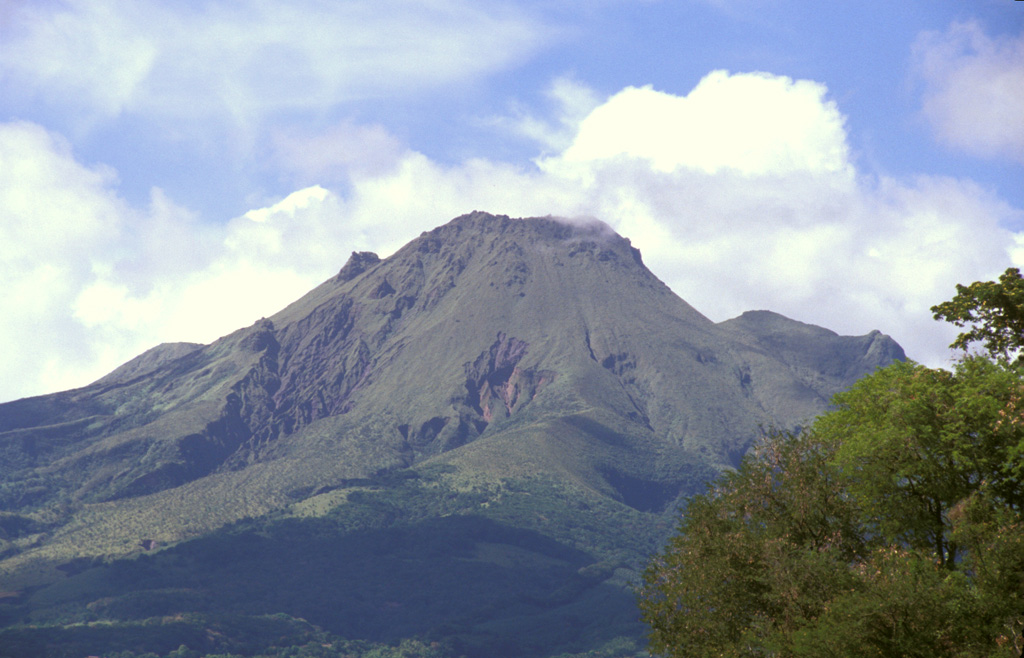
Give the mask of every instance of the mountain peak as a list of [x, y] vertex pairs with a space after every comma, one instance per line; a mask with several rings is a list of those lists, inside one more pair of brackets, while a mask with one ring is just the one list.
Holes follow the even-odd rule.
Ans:
[[[542, 217], [518, 219], [476, 211], [420, 235], [386, 259], [369, 252], [354, 252], [338, 274], [277, 314], [205, 346], [171, 344], [147, 353], [83, 390], [0, 406], [0, 454], [7, 476], [0, 507], [15, 510], [71, 500], [94, 505], [66, 511], [86, 533], [54, 533], [53, 554], [136, 550], [140, 536], [170, 543], [198, 530], [182, 506], [204, 508], [203, 529], [275, 510], [377, 473], [432, 464], [480, 478], [543, 478], [645, 513], [670, 508], [679, 496], [701, 488], [708, 473], [735, 465], [763, 424], [791, 428], [825, 409], [829, 397], [862, 373], [903, 355], [885, 336], [844, 337], [764, 311], [716, 325], [676, 295], [644, 266], [638, 250], [604, 223]], [[145, 516], [122, 513], [132, 505], [146, 506]], [[125, 540], [111, 549], [107, 535]], [[117, 524], [138, 517], [129, 531]]]
[[639, 250], [633, 248], [628, 238], [622, 237], [604, 222], [591, 218], [570, 220], [553, 216], [522, 218], [512, 218], [506, 215], [496, 215], [474, 210], [430, 231], [424, 232], [413, 244], [423, 239], [431, 244], [450, 243], [464, 243], [471, 235], [486, 236], [498, 236], [525, 246], [529, 244], [590, 244], [601, 249], [607, 256], [614, 250], [627, 252], [639, 264], [643, 265]]

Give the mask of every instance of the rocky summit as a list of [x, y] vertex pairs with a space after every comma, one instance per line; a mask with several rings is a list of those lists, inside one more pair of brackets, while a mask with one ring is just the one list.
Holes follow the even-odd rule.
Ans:
[[[456, 655], [549, 655], [635, 641], [641, 633], [628, 589], [637, 570], [672, 529], [679, 506], [718, 472], [735, 465], [764, 426], [791, 428], [806, 424], [826, 407], [831, 396], [868, 372], [904, 357], [901, 347], [880, 332], [849, 338], [763, 310], [715, 324], [677, 296], [645, 267], [639, 252], [606, 225], [545, 218], [518, 219], [473, 212], [423, 234], [386, 259], [359, 251], [329, 280], [280, 312], [208, 345], [172, 344], [156, 347], [85, 388], [0, 405], [0, 619], [0, 641], [79, 647], [97, 654], [95, 634], [72, 625], [87, 621], [129, 625], [183, 615], [178, 634], [213, 651], [231, 649], [232, 628], [263, 615], [285, 615], [297, 634], [324, 631], [353, 640], [393, 643], [406, 637], [439, 642]], [[164, 624], [123, 649], [160, 651], [161, 641], [181, 645]]]

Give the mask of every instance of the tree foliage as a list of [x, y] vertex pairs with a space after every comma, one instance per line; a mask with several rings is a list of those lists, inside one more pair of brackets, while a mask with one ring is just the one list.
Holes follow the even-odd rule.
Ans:
[[861, 559], [868, 547], [856, 521], [858, 515], [855, 503], [834, 480], [840, 473], [831, 465], [832, 449], [807, 433], [795, 435], [773, 434], [755, 447], [736, 472], [728, 474], [705, 495], [691, 498], [678, 533], [646, 571], [640, 597], [641, 612], [651, 628], [651, 647], [658, 652], [687, 657], [753, 655], [774, 646], [805, 624], [805, 620], [819, 617], [835, 594], [854, 585], [854, 578], [843, 565]]
[[1024, 348], [1024, 283], [1018, 270], [1010, 269], [997, 281], [958, 286], [955, 299], [932, 308], [937, 318], [972, 327], [953, 344], [961, 349], [980, 341], [988, 354], [965, 356], [949, 371], [903, 361], [875, 372], [834, 398], [834, 409], [801, 434], [774, 433], [705, 494], [690, 500], [676, 535], [646, 570], [638, 597], [653, 651], [671, 656], [902, 657], [1024, 656], [1024, 359], [1009, 359]]
[[1014, 354], [1019, 354], [1024, 344], [1024, 280], [1018, 268], [1009, 268], [995, 281], [975, 282], [969, 285], [958, 284], [956, 297], [931, 308], [935, 319], [948, 321], [959, 327], [969, 327], [968, 331], [962, 332], [952, 344], [952, 348], [966, 350], [975, 342], [980, 342], [987, 353], [994, 357], [1008, 359]]
[[[846, 407], [832, 416], [833, 426], [793, 435], [777, 433], [766, 438], [735, 472], [725, 476], [704, 495], [690, 499], [678, 532], [648, 567], [638, 596], [642, 614], [649, 627], [652, 652], [683, 658], [722, 656], [966, 656], [1019, 656], [1024, 605], [1024, 522], [1019, 505], [1012, 504], [988, 478], [953, 477], [957, 462], [951, 461], [949, 478], [938, 474], [944, 453], [937, 451], [936, 463], [917, 473], [896, 446], [882, 442], [877, 456], [867, 448], [876, 429], [872, 422], [852, 451], [837, 435], [859, 432]], [[928, 442], [905, 434], [909, 453], [923, 452]], [[899, 376], [922, 368], [912, 364], [894, 369]], [[941, 504], [942, 518], [935, 526], [929, 514]], [[989, 474], [1002, 475], [1003, 469], [995, 466]], [[901, 489], [921, 487], [921, 495]], [[869, 395], [874, 389], [867, 387], [857, 393]]]
[[1024, 497], [1015, 456], [1021, 451], [1024, 428], [1017, 420], [1016, 402], [1024, 393], [1022, 371], [975, 356], [962, 359], [952, 371], [928, 368], [911, 362], [897, 363], [863, 379], [833, 399], [838, 408], [815, 423], [815, 434], [837, 446], [835, 461], [847, 475], [847, 488], [860, 501], [870, 532], [898, 544], [933, 552], [936, 562], [950, 569], [962, 558], [963, 549], [952, 536], [951, 513], [974, 493], [983, 491], [994, 502], [1020, 511]]

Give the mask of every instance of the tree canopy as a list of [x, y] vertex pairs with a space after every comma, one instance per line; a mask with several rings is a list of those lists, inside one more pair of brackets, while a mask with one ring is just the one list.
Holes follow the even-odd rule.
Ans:
[[978, 342], [990, 356], [1008, 359], [1016, 353], [1019, 360], [1021, 349], [1024, 345], [1024, 280], [1018, 268], [1009, 268], [995, 281], [975, 282], [969, 285], [957, 284], [957, 295], [953, 299], [931, 307], [935, 319], [948, 321], [958, 327], [969, 327], [969, 331], [961, 332], [950, 347], [967, 351], [972, 344]]
[[[879, 656], [1017, 657], [1024, 653], [1024, 363], [1008, 360], [1024, 343], [1024, 321], [1010, 317], [1024, 307], [1024, 285], [1015, 269], [992, 286], [959, 286], [956, 300], [936, 307], [936, 313], [980, 322], [964, 341], [984, 340], [988, 354], [963, 356], [951, 370], [933, 369], [907, 360], [876, 371], [834, 398], [834, 408], [801, 433], [770, 432], [741, 464], [687, 504], [676, 535], [648, 567], [638, 594], [642, 615], [650, 627], [651, 652], [677, 657], [728, 656]], [[977, 309], [970, 305], [1004, 309], [992, 315], [949, 315], [955, 309]]]

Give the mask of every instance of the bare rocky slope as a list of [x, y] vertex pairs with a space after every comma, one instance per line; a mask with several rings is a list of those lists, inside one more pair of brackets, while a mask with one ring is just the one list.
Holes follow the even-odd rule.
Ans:
[[[511, 482], [552, 488], [554, 498], [619, 509], [662, 533], [677, 504], [719, 470], [735, 465], [763, 426], [793, 427], [808, 422], [858, 377], [905, 355], [885, 334], [845, 337], [762, 310], [714, 324], [673, 293], [644, 266], [639, 252], [603, 223], [573, 224], [550, 218], [517, 219], [474, 212], [421, 235], [387, 259], [355, 252], [337, 275], [277, 314], [208, 345], [176, 344], [157, 347], [85, 388], [0, 405], [0, 589], [18, 594], [13, 616], [43, 604], [26, 597], [38, 587], [59, 588], [81, 560], [130, 559], [155, 546], [169, 547], [266, 514], [318, 519], [352, 507], [353, 492], [381, 491], [380, 478], [397, 473], [431, 474], [455, 499], [469, 491], [484, 496], [471, 508], [425, 513], [424, 519], [494, 512], [511, 499]], [[546, 530], [509, 512], [500, 523], [546, 534], [579, 551], [596, 539], [572, 540], [575, 525], [586, 525], [586, 510], [575, 509], [559, 529]], [[642, 556], [633, 554], [620, 562], [633, 569]]]

